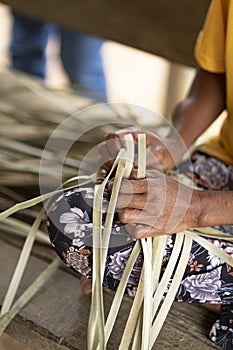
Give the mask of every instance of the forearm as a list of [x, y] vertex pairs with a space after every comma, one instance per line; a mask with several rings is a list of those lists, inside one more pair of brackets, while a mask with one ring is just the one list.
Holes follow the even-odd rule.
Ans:
[[179, 136], [181, 136], [187, 147], [191, 146], [194, 141], [200, 136], [221, 113], [225, 108], [225, 74], [215, 74], [207, 72], [199, 68], [187, 98], [179, 103], [175, 109], [172, 118], [172, 123], [175, 129], [170, 132], [168, 138], [177, 138], [176, 132], [177, 130]]
[[197, 194], [200, 205], [199, 207], [199, 211], [197, 215], [197, 226], [202, 227], [218, 225], [233, 225], [233, 191], [199, 191], [193, 195]]

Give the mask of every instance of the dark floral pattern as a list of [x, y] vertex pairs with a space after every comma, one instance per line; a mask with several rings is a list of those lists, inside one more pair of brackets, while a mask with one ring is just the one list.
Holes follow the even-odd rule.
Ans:
[[[86, 187], [79, 187], [65, 192], [54, 201], [49, 210], [47, 222], [51, 242], [58, 254], [67, 265], [82, 275], [92, 278], [92, 240], [93, 236], [92, 207], [94, 192], [94, 183]], [[193, 242], [188, 264], [175, 299], [182, 301], [219, 304], [226, 305], [233, 305], [233, 268], [195, 242]], [[114, 219], [107, 256], [103, 285], [108, 288], [116, 291], [135, 242], [126, 231], [124, 225], [120, 223], [116, 212]], [[192, 157], [192, 169], [187, 170], [186, 175], [190, 176], [197, 185], [205, 189], [224, 190], [233, 190], [233, 168], [212, 157], [196, 151]], [[220, 318], [213, 327], [210, 336], [213, 341], [226, 350], [233, 349], [233, 324], [232, 307], [229, 312]], [[143, 254], [140, 253], [131, 272], [125, 292], [131, 296], [135, 296], [143, 264]], [[169, 235], [162, 263], [161, 276], [165, 270], [174, 246], [176, 235]], [[233, 243], [228, 241], [206, 238], [212, 243], [232, 257], [233, 257]], [[104, 193], [103, 208], [103, 228], [109, 199], [109, 194], [107, 189]], [[217, 226], [214, 228], [233, 235], [233, 226]]]
[[215, 343], [225, 350], [232, 350], [233, 348], [233, 304], [223, 304], [222, 307], [220, 318], [215, 322], [210, 331], [210, 339]]
[[108, 266], [109, 273], [111, 273], [113, 278], [120, 280], [122, 276], [124, 270], [128, 260], [131, 253], [132, 249], [128, 249], [124, 251], [119, 251], [114, 254], [110, 256], [111, 261]]
[[71, 267], [82, 275], [86, 276], [90, 271], [91, 269], [90, 265], [89, 267], [88, 255], [84, 255], [81, 253], [82, 252], [77, 250], [72, 246], [71, 245], [67, 251], [65, 258], [65, 261], [68, 267]]
[[218, 268], [213, 270], [209, 272], [201, 274], [193, 275], [186, 277], [182, 282], [182, 284], [186, 290], [190, 293], [191, 298], [194, 299], [205, 302], [206, 300], [211, 301], [217, 302], [221, 302], [221, 299], [219, 295], [218, 296], [218, 291], [221, 287], [221, 279], [220, 281], [221, 273], [221, 267]]
[[192, 157], [192, 169], [194, 176], [194, 182], [202, 187], [206, 188], [210, 188], [214, 190], [228, 190], [233, 189], [233, 167], [225, 164], [217, 159], [200, 152], [195, 152]]

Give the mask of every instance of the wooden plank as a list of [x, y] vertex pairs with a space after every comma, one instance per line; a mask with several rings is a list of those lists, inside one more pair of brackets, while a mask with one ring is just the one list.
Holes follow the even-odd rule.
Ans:
[[29, 347], [24, 343], [20, 342], [17, 340], [11, 337], [7, 334], [4, 333], [0, 338], [0, 349], [3, 350], [10, 350], [8, 349], [15, 350], [23, 350], [21, 349], [28, 350], [34, 350], [30, 347]]
[[[38, 350], [42, 348], [45, 350], [86, 350], [86, 339], [90, 301], [90, 296], [83, 296], [80, 291], [80, 284], [76, 274], [72, 274], [68, 273], [64, 270], [58, 270], [50, 280], [21, 312], [7, 328], [7, 334], [14, 336], [19, 340]], [[219, 349], [209, 341], [207, 336], [209, 328], [215, 319], [214, 315], [210, 312], [199, 306], [182, 303], [174, 303], [168, 318], [154, 348], [158, 350], [170, 350], [175, 348], [179, 350], [187, 349], [192, 350], [204, 350]], [[10, 245], [4, 241], [0, 241], [0, 262], [1, 270], [5, 273], [0, 275], [0, 303], [1, 303], [15, 265], [17, 257], [19, 253], [19, 249]], [[127, 316], [132, 302], [131, 298], [126, 296], [120, 311], [120, 315], [110, 340], [108, 349], [113, 350], [117, 349]], [[31, 256], [26, 273], [20, 288], [20, 294], [47, 264], [44, 260]], [[112, 291], [105, 291], [105, 306], [108, 311], [113, 295]]]
[[54, 22], [62, 26], [78, 31], [95, 35], [112, 40], [162, 56], [176, 62], [190, 65], [194, 65], [193, 52], [193, 47], [197, 34], [201, 27], [210, 0], [178, 0], [174, 1], [168, 0], [134, 0], [136, 1], [112, 0], [85, 1], [79, 0], [39, 0], [35, 1], [17, 0], [3, 0], [3, 2], [10, 5], [15, 9], [25, 14], [48, 21]]

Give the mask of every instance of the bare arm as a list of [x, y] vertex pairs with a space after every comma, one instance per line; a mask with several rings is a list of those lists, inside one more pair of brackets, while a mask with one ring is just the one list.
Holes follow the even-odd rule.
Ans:
[[[188, 148], [210, 125], [221, 113], [225, 108], [225, 74], [216, 74], [207, 72], [200, 68], [198, 69], [189, 93], [186, 99], [180, 102], [175, 109], [172, 117], [173, 125], [184, 141]], [[172, 138], [175, 136], [172, 130], [168, 138]]]
[[[156, 168], [162, 170], [169, 170], [175, 167], [182, 159], [183, 155], [186, 151], [186, 147], [190, 147], [193, 143], [221, 113], [225, 108], [225, 74], [216, 74], [210, 73], [198, 68], [193, 83], [186, 99], [180, 102], [175, 109], [173, 114], [172, 121], [173, 126], [166, 138], [160, 139], [154, 134], [147, 132], [147, 168]], [[105, 163], [105, 167], [109, 170], [118, 151], [123, 145], [124, 135], [128, 133], [132, 134], [136, 143], [138, 133], [146, 131], [134, 127], [121, 130], [108, 135], [100, 150], [102, 158], [100, 162]]]
[[233, 191], [201, 191], [198, 193], [200, 200], [200, 210], [198, 226], [203, 227], [207, 226], [220, 225], [233, 225]]

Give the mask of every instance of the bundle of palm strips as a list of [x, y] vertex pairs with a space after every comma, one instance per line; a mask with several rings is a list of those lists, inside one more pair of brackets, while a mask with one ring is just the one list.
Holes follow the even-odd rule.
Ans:
[[[197, 242], [217, 257], [233, 266], [233, 260], [230, 256], [204, 238], [213, 237], [220, 239], [232, 240], [232, 237], [212, 228], [203, 228], [192, 230], [186, 230], [177, 234], [174, 247], [166, 269], [161, 279], [159, 280], [163, 257], [167, 242], [167, 235], [137, 240], [131, 253], [108, 314], [105, 316], [104, 303], [104, 297], [102, 285], [112, 225], [116, 203], [122, 179], [130, 176], [133, 166], [135, 147], [132, 135], [128, 133], [125, 137], [125, 147], [120, 150], [110, 172], [101, 184], [97, 183], [95, 187], [95, 193], [93, 207], [93, 267], [92, 298], [87, 340], [89, 350], [102, 350], [106, 349], [108, 341], [113, 329], [123, 298], [128, 279], [139, 253], [143, 252], [144, 261], [137, 292], [132, 305], [119, 347], [120, 350], [130, 349], [152, 349], [154, 344], [168, 314], [178, 289], [188, 261], [193, 240]], [[22, 225], [22, 230], [27, 231], [26, 240], [2, 306], [0, 322], [0, 335], [14, 317], [38, 291], [43, 284], [47, 281], [60, 265], [60, 261], [56, 258], [50, 264], [23, 294], [13, 303], [18, 288], [24, 272], [35, 239], [41, 236], [39, 228], [44, 212], [43, 208], [31, 227]], [[9, 220], [11, 215], [18, 211], [31, 207], [65, 190], [59, 189], [52, 192], [18, 204], [0, 213], [0, 221]], [[146, 170], [146, 134], [138, 134], [138, 179], [144, 178]], [[102, 229], [102, 205], [104, 189], [114, 170], [115, 174], [113, 186], [104, 227]], [[96, 179], [96, 174], [90, 176], [70, 179], [67, 183], [70, 188], [76, 187], [78, 183], [71, 185], [72, 181], [81, 180], [85, 183]], [[172, 281], [167, 292], [167, 290], [172, 275]]]

